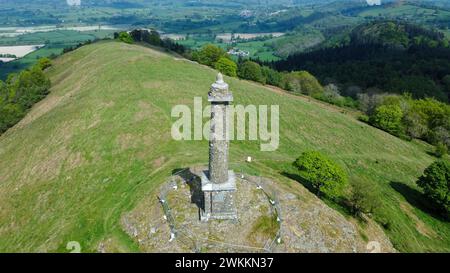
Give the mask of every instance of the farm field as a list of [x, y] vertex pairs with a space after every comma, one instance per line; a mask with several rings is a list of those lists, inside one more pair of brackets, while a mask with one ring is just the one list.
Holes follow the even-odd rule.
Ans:
[[45, 46], [46, 45], [24, 45], [22, 46], [0, 46], [0, 55], [10, 55], [15, 56], [8, 61], [10, 61], [14, 60], [18, 58], [21, 58]]
[[64, 48], [76, 46], [78, 44], [90, 40], [100, 39], [113, 36], [114, 29], [105, 29], [101, 30], [82, 31], [68, 30], [62, 30], [26, 33], [18, 36], [8, 37], [2, 37], [0, 40], [0, 47], [8, 47], [20, 45], [45, 45], [37, 50], [17, 60], [6, 63], [0, 64], [0, 79], [5, 79], [9, 73], [13, 73], [26, 68], [34, 64], [39, 58], [46, 57], [57, 56], [63, 52]]
[[[177, 41], [178, 43], [190, 48], [194, 49], [198, 49], [207, 44], [213, 44], [222, 48], [226, 50], [231, 47], [244, 51], [250, 52], [250, 58], [259, 59], [263, 61], [273, 61], [280, 60], [280, 57], [276, 56], [274, 49], [270, 45], [283, 37], [283, 36], [276, 37], [259, 40], [251, 40], [249, 41], [241, 40], [231, 43], [223, 42], [218, 35], [216, 40], [213, 36], [194, 35], [189, 35], [186, 39]], [[256, 34], [247, 34], [252, 36]]]

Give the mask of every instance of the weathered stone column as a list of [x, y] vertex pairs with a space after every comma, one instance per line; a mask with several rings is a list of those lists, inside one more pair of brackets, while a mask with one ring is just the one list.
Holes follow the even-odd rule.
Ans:
[[219, 73], [216, 81], [212, 86], [208, 96], [208, 100], [211, 104], [211, 126], [209, 148], [209, 170], [204, 172], [202, 176], [202, 190], [204, 193], [204, 207], [201, 214], [202, 221], [207, 221], [210, 219], [236, 219], [237, 215], [234, 203], [234, 193], [236, 189], [235, 176], [233, 171], [228, 170], [228, 156], [229, 140], [228, 131], [229, 121], [228, 110], [229, 104], [234, 100], [227, 84], [223, 80], [223, 76]]
[[208, 99], [211, 104], [211, 120], [209, 164], [209, 177], [212, 183], [219, 184], [228, 182], [228, 153], [229, 139], [227, 134], [228, 126], [227, 108], [229, 104], [233, 99], [232, 95], [228, 89], [228, 85], [223, 80], [221, 74], [219, 74], [216, 83], [213, 84]]

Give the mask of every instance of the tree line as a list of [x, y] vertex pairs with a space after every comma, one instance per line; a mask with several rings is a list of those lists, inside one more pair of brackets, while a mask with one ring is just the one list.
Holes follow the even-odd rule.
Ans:
[[38, 63], [29, 69], [24, 70], [19, 73], [10, 74], [5, 82], [0, 80], [0, 134], [4, 132], [22, 119], [30, 108], [37, 102], [44, 98], [48, 94], [51, 85], [49, 79], [43, 70], [51, 66], [50, 60], [46, 58], [38, 60]]
[[437, 146], [435, 153], [437, 157], [441, 157], [447, 154], [448, 147], [450, 147], [450, 105], [436, 100], [432, 98], [428, 98], [416, 100], [410, 94], [406, 93], [402, 95], [388, 94], [358, 94], [359, 107], [366, 115], [360, 117], [361, 120], [392, 134], [407, 139], [421, 139]]
[[414, 25], [404, 23], [384, 22], [378, 22], [356, 27], [351, 33], [349, 43], [334, 47], [329, 47], [290, 56], [284, 60], [265, 64], [279, 71], [307, 70], [317, 76], [322, 83], [333, 83], [339, 86], [344, 96], [356, 97], [357, 93], [385, 92], [401, 94], [408, 91], [415, 98], [433, 97], [439, 100], [448, 102], [450, 98], [450, 49], [448, 40], [439, 32]]

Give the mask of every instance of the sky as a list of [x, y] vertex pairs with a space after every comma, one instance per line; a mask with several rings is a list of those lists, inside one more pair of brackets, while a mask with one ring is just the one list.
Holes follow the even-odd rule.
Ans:
[[81, 0], [66, 0], [68, 5], [73, 6], [77, 6], [81, 5]]
[[375, 5], [381, 5], [381, 0], [366, 0], [368, 4], [372, 6]]

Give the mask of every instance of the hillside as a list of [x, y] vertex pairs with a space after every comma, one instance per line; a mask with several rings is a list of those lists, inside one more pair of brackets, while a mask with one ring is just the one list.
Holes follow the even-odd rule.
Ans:
[[415, 98], [433, 97], [444, 102], [449, 102], [450, 90], [445, 82], [446, 76], [450, 74], [450, 52], [449, 43], [442, 32], [417, 25], [401, 22], [381, 21], [367, 24], [362, 24], [354, 28], [352, 32], [336, 46], [321, 48], [307, 52], [289, 56], [287, 59], [278, 61], [272, 64], [276, 68], [283, 71], [306, 70], [318, 77], [324, 83], [335, 83], [340, 85], [343, 95], [356, 97], [356, 93], [346, 90], [356, 86], [360, 93], [369, 93], [375, 91], [401, 94], [409, 91]]
[[[175, 142], [170, 135], [172, 120], [170, 116], [171, 108], [178, 104], [193, 105], [193, 96], [202, 96], [205, 103], [208, 90], [215, 77], [216, 71], [145, 47], [114, 42], [103, 42], [86, 46], [58, 58], [48, 72], [53, 84], [50, 95], [34, 107], [24, 120], [0, 137], [0, 251], [66, 251], [68, 241], [80, 241], [84, 251], [95, 251], [102, 240], [113, 241], [115, 251], [138, 251], [138, 246], [122, 229], [120, 223], [122, 215], [144, 204], [145, 200], [154, 196], [155, 190], [175, 169], [207, 163], [208, 145], [205, 141]], [[253, 83], [227, 78], [235, 98], [235, 103], [263, 105], [280, 104], [280, 149], [275, 152], [260, 152], [258, 142], [231, 142], [231, 160], [233, 168], [251, 174], [269, 177], [290, 188], [307, 202], [315, 198], [295, 181], [288, 178], [296, 175], [291, 163], [305, 150], [320, 150], [345, 167], [351, 179], [357, 181], [367, 180], [374, 183], [383, 205], [376, 217], [386, 222], [386, 232], [398, 251], [450, 251], [450, 225], [426, 213], [420, 204], [414, 181], [434, 159], [426, 153], [432, 149], [423, 143], [404, 141], [362, 123], [336, 109], [314, 101], [272, 90]], [[250, 155], [255, 159], [251, 164], [244, 163], [245, 158]]]

